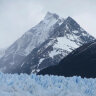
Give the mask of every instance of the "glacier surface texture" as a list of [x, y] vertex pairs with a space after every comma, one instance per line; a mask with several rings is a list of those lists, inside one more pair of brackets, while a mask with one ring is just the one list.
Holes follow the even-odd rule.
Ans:
[[11, 75], [13, 74], [6, 74], [0, 73], [0, 96], [96, 96], [96, 79], [85, 79], [87, 78], [82, 79], [81, 77], [75, 77], [77, 76], [71, 77], [55, 76], [52, 75], [52, 76], [45, 75], [45, 76], [38, 75], [38, 76], [34, 74], [29, 75], [25, 74], [17, 75], [18, 74]]

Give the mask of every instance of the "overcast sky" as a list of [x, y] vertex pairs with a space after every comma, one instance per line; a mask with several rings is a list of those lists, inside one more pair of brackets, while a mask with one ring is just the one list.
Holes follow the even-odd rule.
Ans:
[[56, 13], [62, 17], [66, 18], [66, 17], [70, 16], [74, 18], [85, 30], [91, 34], [96, 37], [96, 0], [0, 0], [0, 48], [4, 48], [10, 45], [11, 44], [23, 34], [28, 30], [35, 25], [43, 18], [47, 11], [54, 13]]

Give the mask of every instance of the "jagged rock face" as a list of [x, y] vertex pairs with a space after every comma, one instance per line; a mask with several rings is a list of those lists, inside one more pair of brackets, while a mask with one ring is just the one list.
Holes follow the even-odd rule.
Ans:
[[79, 48], [75, 50], [62, 60], [58, 65], [46, 68], [45, 69], [40, 71], [38, 74], [44, 74], [42, 75], [48, 74], [55, 75], [59, 75], [68, 76], [66, 77], [71, 76], [78, 76], [90, 78], [96, 78], [96, 39], [95, 41], [85, 44]]
[[[13, 72], [23, 73], [27, 73], [30, 74], [31, 72], [36, 73], [41, 70], [47, 67], [58, 64], [60, 61], [62, 59], [69, 54], [69, 53], [83, 44], [91, 41], [95, 39], [91, 36], [85, 31], [70, 17], [68, 17], [68, 18], [64, 20], [64, 22], [59, 26], [60, 25], [56, 24], [57, 27], [52, 31], [51, 32], [50, 38], [43, 43], [38, 47], [33, 50], [19, 65], [20, 66], [17, 66], [16, 70], [13, 70]], [[18, 68], [18, 72], [17, 70]]]
[[30, 74], [32, 72], [36, 73], [37, 72], [49, 66], [51, 66], [57, 64], [58, 64], [59, 61], [66, 56], [72, 51], [76, 48], [77, 48], [83, 44], [91, 41], [95, 39], [85, 31], [70, 17], [69, 17], [65, 19], [59, 17], [58, 15], [54, 14], [48, 12], [44, 19], [37, 25], [24, 34], [20, 39], [15, 42], [12, 46], [8, 48], [5, 55], [1, 61], [2, 64], [0, 65], [3, 72], [16, 73], [26, 73]]
[[11, 67], [16, 67], [31, 51], [35, 48], [39, 46], [50, 37], [51, 30], [52, 31], [53, 31], [55, 27], [64, 21], [65, 20], [61, 18], [60, 19], [58, 15], [54, 14], [48, 12], [43, 20], [37, 25], [28, 31], [20, 38], [7, 49], [5, 54], [1, 60], [0, 61], [0, 66], [2, 70], [0, 71], [4, 71], [7, 67], [8, 70], [8, 67], [13, 68]]

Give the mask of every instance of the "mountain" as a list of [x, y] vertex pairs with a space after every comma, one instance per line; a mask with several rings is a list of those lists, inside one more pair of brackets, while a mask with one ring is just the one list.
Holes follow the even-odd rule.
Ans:
[[0, 61], [0, 68], [2, 72], [9, 73], [26, 73], [30, 74], [31, 72], [35, 73], [49, 66], [51, 66], [57, 64], [58, 64], [58, 62], [66, 56], [72, 51], [80, 46], [85, 43], [87, 43], [95, 39], [93, 37], [87, 33], [84, 29], [82, 29], [78, 23], [70, 17], [66, 18], [65, 19], [60, 17], [56, 14], [55, 14], [48, 12], [42, 21], [34, 27], [32, 28], [28, 31], [20, 38], [6, 50], [6, 52], [2, 59]]
[[2, 58], [5, 54], [5, 49], [0, 49], [0, 58]]
[[59, 16], [55, 14], [53, 14], [49, 12], [48, 12], [42, 21], [34, 27], [33, 27], [29, 30], [26, 32], [25, 33], [23, 36], [16, 41], [7, 49], [5, 54], [1, 60], [0, 61], [0, 66], [2, 70], [3, 71], [7, 69], [5, 68], [10, 69], [7, 67], [13, 68], [11, 67], [16, 67], [17, 64], [19, 64], [19, 62], [23, 60], [33, 49], [39, 46], [50, 37], [51, 31], [53, 31], [56, 26], [54, 25], [60, 24], [64, 21], [61, 17], [60, 19]]
[[55, 27], [54, 30], [50, 32], [50, 38], [49, 38], [39, 46], [40, 47], [34, 48], [34, 50], [26, 57], [25, 57], [23, 61], [18, 64], [17, 68], [14, 69], [16, 70], [9, 70], [13, 73], [28, 73], [28, 74], [32, 73], [36, 73], [45, 68], [50, 66], [58, 64], [61, 60], [62, 59], [69, 54], [69, 53], [83, 44], [87, 43], [95, 39], [90, 35], [83, 29], [80, 26], [77, 22], [70, 17], [69, 17], [65, 19], [64, 19], [63, 23], [59, 24], [58, 23], [53, 27]]
[[46, 69], [40, 71], [38, 74], [44, 74], [42, 75], [47, 74], [61, 75], [66, 76], [73, 76], [75, 75], [89, 78], [89, 77], [93, 78], [95, 77], [96, 79], [96, 39], [95, 41], [85, 44], [79, 48], [75, 50], [63, 59], [58, 65], [46, 68]]

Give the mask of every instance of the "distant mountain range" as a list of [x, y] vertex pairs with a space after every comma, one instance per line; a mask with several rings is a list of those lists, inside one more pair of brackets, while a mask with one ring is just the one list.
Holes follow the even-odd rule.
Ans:
[[62, 59], [75, 49], [79, 47], [84, 44], [94, 40], [95, 38], [90, 35], [82, 28], [80, 26], [77, 22], [70, 17], [66, 18], [65, 19], [60, 17], [56, 14], [55, 14], [48, 12], [42, 21], [34, 27], [29, 30], [20, 38], [16, 41], [6, 50], [5, 54], [0, 60], [0, 69], [2, 72], [9, 73], [28, 73], [28, 74], [32, 73], [36, 73], [45, 68], [53, 65], [57, 65]]
[[45, 69], [40, 71], [38, 74], [44, 74], [42, 75], [48, 74], [55, 75], [59, 75], [68, 76], [66, 77], [71, 76], [76, 76], [89, 77], [87, 78], [92, 77], [90, 78], [94, 77], [92, 78], [96, 77], [96, 39], [95, 41], [85, 44], [79, 48], [75, 50], [63, 59], [58, 65], [46, 68]]

